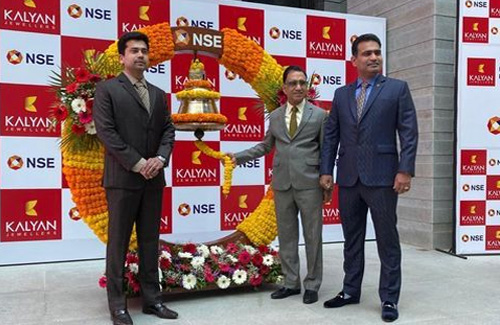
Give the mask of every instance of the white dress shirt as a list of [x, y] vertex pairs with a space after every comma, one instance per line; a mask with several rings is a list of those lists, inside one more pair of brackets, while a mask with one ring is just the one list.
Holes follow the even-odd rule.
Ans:
[[[285, 121], [287, 129], [288, 131], [290, 128], [290, 123], [292, 111], [292, 107], [295, 105], [291, 105], [288, 101], [286, 105], [287, 105], [285, 115]], [[297, 128], [300, 124], [303, 113], [306, 99], [302, 99], [304, 100], [296, 106], [298, 110], [296, 115], [297, 121]]]

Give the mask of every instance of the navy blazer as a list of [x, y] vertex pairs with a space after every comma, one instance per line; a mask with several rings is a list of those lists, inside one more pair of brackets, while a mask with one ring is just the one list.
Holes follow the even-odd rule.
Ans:
[[[357, 120], [355, 92], [356, 88], [356, 82], [342, 87], [336, 90], [332, 104], [332, 108], [325, 128], [321, 158], [321, 164], [320, 171], [321, 175], [332, 175], [334, 166], [337, 163], [337, 172], [336, 183], [341, 186], [353, 186], [359, 180], [366, 186], [390, 186], [394, 184], [395, 175], [399, 172], [406, 172], [413, 176], [415, 172], [415, 162], [418, 138], [418, 130], [416, 113], [414, 105], [407, 83], [403, 81], [379, 75], [367, 100], [359, 124]], [[398, 156], [396, 136], [399, 135], [400, 149]], [[335, 161], [338, 153], [338, 162]]]

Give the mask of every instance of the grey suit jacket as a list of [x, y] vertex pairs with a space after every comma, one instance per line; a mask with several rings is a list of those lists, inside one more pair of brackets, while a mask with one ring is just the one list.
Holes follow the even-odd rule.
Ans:
[[274, 146], [275, 148], [273, 167], [272, 188], [275, 190], [288, 190], [291, 186], [295, 189], [310, 189], [319, 187], [319, 176], [320, 156], [323, 128], [327, 115], [326, 111], [309, 103], [306, 103], [300, 124], [293, 138], [290, 137], [286, 126], [285, 119], [286, 105], [280, 107], [271, 113], [269, 119], [269, 128], [262, 142], [251, 148], [237, 153], [235, 155], [238, 165], [262, 156], [270, 152]]
[[139, 189], [145, 186], [160, 187], [165, 186], [164, 173], [160, 173], [153, 179], [147, 180], [140, 174], [131, 171], [132, 167], [142, 158], [146, 159], [160, 155], [165, 157], [168, 161], [173, 148], [175, 133], [167, 106], [164, 92], [148, 82], [151, 114], [148, 113], [137, 92], [129, 80], [124, 74], [120, 74], [118, 77], [99, 83], [96, 88], [93, 111], [97, 134], [106, 149], [103, 182], [103, 186], [109, 188]]

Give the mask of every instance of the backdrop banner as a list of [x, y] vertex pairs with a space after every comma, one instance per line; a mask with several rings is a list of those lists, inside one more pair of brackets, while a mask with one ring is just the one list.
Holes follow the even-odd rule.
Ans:
[[[369, 32], [379, 35], [385, 54], [386, 26], [385, 19], [247, 3], [238, 1], [191, 0], [14, 0], [0, 2], [0, 244], [0, 265], [99, 258], [104, 257], [105, 247], [80, 218], [61, 170], [60, 129], [51, 127], [50, 112], [55, 97], [49, 86], [50, 77], [64, 66], [80, 67], [84, 51], [102, 51], [125, 32], [167, 21], [172, 26], [193, 26], [217, 30], [233, 28], [259, 44], [283, 65], [298, 64], [306, 69], [320, 93], [319, 104], [328, 111], [336, 88], [355, 80], [356, 72], [350, 62], [352, 40], [358, 35]], [[212, 240], [231, 233], [239, 223], [255, 209], [270, 182], [272, 171], [272, 155], [257, 159], [235, 169], [231, 192], [228, 197], [222, 196], [223, 168], [219, 161], [196, 153], [193, 132], [177, 132], [175, 146], [169, 166], [165, 171], [167, 182], [161, 226], [161, 237], [167, 241], [196, 242]], [[253, 108], [259, 103], [255, 92], [239, 77], [219, 64], [213, 56], [199, 55], [205, 66], [208, 79], [221, 95], [219, 109], [229, 120], [225, 128], [217, 132], [207, 132], [204, 139], [211, 149], [234, 152], [253, 146], [263, 138], [267, 125], [265, 116]], [[177, 112], [179, 105], [174, 94], [183, 89], [192, 55], [177, 52], [174, 58], [149, 69], [145, 77], [166, 92], [172, 112]], [[473, 80], [487, 87], [468, 87], [482, 94], [469, 96], [476, 102], [484, 100], [493, 117], [493, 107], [487, 98], [493, 93], [496, 79], [495, 56], [489, 53], [491, 60], [476, 63], [486, 72]], [[343, 241], [337, 202], [335, 197], [332, 203], [324, 206], [324, 242]], [[475, 159], [482, 164], [487, 154], [483, 145], [472, 145], [474, 139], [493, 139], [494, 135], [486, 131], [482, 121], [466, 144], [475, 150], [480, 147]], [[479, 226], [466, 228], [471, 239], [475, 233], [485, 235], [485, 192], [483, 188], [483, 223]], [[471, 60], [480, 60], [489, 48], [474, 46]], [[486, 183], [485, 169], [482, 174], [469, 176], [471, 185]], [[476, 110], [474, 117], [468, 119], [468, 127], [484, 115]], [[500, 152], [489, 151], [488, 159], [500, 156]], [[372, 226], [369, 222], [367, 237], [374, 238]], [[487, 224], [499, 223], [500, 217], [491, 217]], [[486, 26], [486, 41], [494, 37]], [[490, 73], [489, 61], [493, 64], [489, 83], [485, 78]], [[490, 200], [487, 208], [499, 211]], [[495, 175], [488, 182], [496, 185]], [[499, 168], [490, 164], [489, 171]], [[467, 245], [474, 245], [470, 239]]]
[[459, 5], [457, 46], [458, 50], [457, 69], [457, 117], [456, 134], [457, 138], [455, 152], [457, 164], [456, 168], [455, 249], [457, 254], [500, 254], [500, 144], [500, 115], [498, 109], [499, 101], [500, 55], [500, 0], [482, 1], [469, 1], [461, 0]]

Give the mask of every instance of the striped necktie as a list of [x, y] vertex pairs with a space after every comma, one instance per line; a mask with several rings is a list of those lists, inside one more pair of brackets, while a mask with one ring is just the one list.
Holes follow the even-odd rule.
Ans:
[[149, 112], [150, 112], [150, 102], [148, 89], [146, 87], [143, 82], [139, 81], [137, 82], [136, 82], [134, 86], [140, 97], [142, 102]]
[[364, 80], [361, 86], [361, 90], [357, 98], [357, 117], [359, 123], [362, 114], [365, 102], [366, 92], [367, 88], [369, 85], [370, 84], [365, 81]]

